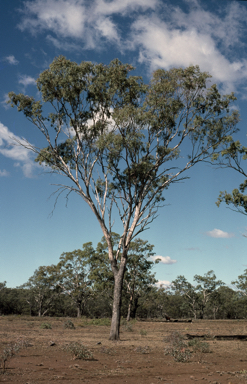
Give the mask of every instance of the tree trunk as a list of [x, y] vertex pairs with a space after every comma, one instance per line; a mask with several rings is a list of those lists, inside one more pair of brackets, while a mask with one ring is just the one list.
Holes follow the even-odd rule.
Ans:
[[132, 316], [133, 320], [134, 319], [136, 318], [136, 314], [138, 306], [139, 306], [138, 303], [139, 300], [138, 293], [134, 300], [134, 306]]
[[122, 257], [121, 263], [119, 269], [117, 273], [115, 271], [114, 276], [114, 295], [113, 299], [112, 316], [110, 334], [109, 340], [119, 340], [120, 335], [120, 331], [121, 309], [121, 299], [122, 295], [123, 279], [125, 270], [126, 260], [127, 259]]
[[81, 317], [81, 313], [79, 305], [77, 308], [77, 318], [80, 318]]
[[126, 320], [129, 321], [130, 321], [130, 319], [131, 309], [134, 297], [134, 286], [133, 286], [129, 301], [128, 310], [127, 316]]
[[132, 304], [132, 297], [129, 302], [128, 309], [128, 311], [126, 321], [130, 321], [131, 306]]

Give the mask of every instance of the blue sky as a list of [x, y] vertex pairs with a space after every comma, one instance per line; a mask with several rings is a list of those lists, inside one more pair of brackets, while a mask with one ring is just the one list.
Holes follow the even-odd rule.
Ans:
[[[137, 67], [135, 73], [142, 75], [147, 83], [154, 69], [161, 68], [184, 67], [198, 64], [203, 71], [208, 71], [212, 76], [212, 82], [217, 83], [222, 93], [235, 92], [238, 99], [235, 104], [241, 115], [238, 138], [246, 146], [247, 98], [247, 1], [179, 0], [168, 1], [160, 0], [35, 0], [29, 1], [13, 0], [0, 2], [2, 34], [0, 53], [0, 255], [0, 281], [6, 280], [9, 288], [24, 284], [38, 266], [58, 263], [61, 253], [80, 248], [84, 242], [92, 241], [95, 246], [102, 236], [100, 227], [89, 207], [77, 196], [70, 196], [67, 208], [65, 198], [60, 198], [53, 214], [54, 197], [48, 199], [54, 190], [55, 177], [47, 174], [35, 163], [33, 154], [20, 146], [13, 145], [13, 139], [26, 140], [41, 147], [46, 145], [39, 133], [15, 110], [6, 105], [7, 94], [11, 91], [37, 96], [35, 80], [43, 70], [47, 68], [55, 56], [63, 55], [76, 62], [87, 61], [108, 63], [116, 57]], [[215, 204], [220, 190], [231, 191], [243, 181], [240, 175], [229, 169], [217, 169], [205, 164], [200, 164], [188, 172], [190, 179], [178, 184], [174, 184], [165, 192], [166, 206], [159, 211], [159, 216], [141, 236], [155, 246], [156, 255], [161, 257], [162, 261], [155, 269], [157, 279], [167, 284], [181, 274], [193, 283], [193, 276], [213, 270], [218, 278], [229, 284], [247, 267], [246, 253], [247, 239], [241, 235], [246, 234], [247, 218], [226, 208], [223, 204], [218, 209]], [[115, 231], [120, 232], [121, 228], [116, 226]]]

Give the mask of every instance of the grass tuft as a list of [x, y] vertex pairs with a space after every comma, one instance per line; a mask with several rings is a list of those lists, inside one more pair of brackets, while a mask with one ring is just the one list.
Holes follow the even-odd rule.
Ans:
[[40, 328], [43, 329], [52, 329], [52, 325], [49, 323], [47, 323], [43, 322], [45, 323], [41, 323]]
[[79, 359], [88, 360], [92, 360], [93, 358], [93, 353], [85, 347], [82, 343], [78, 342], [71, 342], [62, 349], [69, 352], [73, 354], [73, 359]]
[[75, 329], [75, 327], [74, 323], [70, 320], [66, 320], [63, 325], [65, 327], [63, 328], [70, 329]]

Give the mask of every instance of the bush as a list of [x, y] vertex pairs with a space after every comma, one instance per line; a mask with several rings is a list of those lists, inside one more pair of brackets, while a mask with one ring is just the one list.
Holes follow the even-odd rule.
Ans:
[[40, 328], [43, 329], [52, 329], [52, 325], [49, 323], [41, 323]]
[[64, 323], [64, 328], [73, 329], [75, 329], [74, 323], [70, 320], [66, 320]]
[[195, 339], [189, 341], [188, 344], [189, 347], [192, 347], [192, 349], [194, 353], [198, 352], [205, 353], [210, 353], [212, 352], [209, 347], [209, 344], [207, 342], [203, 342], [198, 339], [195, 338]]
[[110, 326], [111, 324], [111, 320], [108, 318], [101, 318], [97, 319], [87, 319], [82, 322], [79, 326], [89, 325], [104, 326]]
[[93, 353], [86, 348], [83, 344], [78, 342], [74, 342], [67, 345], [63, 348], [64, 350], [69, 352], [73, 354], [73, 358], [75, 359], [92, 360], [93, 358]]
[[4, 349], [0, 357], [0, 359], [2, 362], [2, 373], [5, 373], [7, 360], [14, 356], [19, 352], [21, 348], [25, 348], [30, 345], [29, 344], [28, 341], [20, 339], [16, 339], [18, 340], [14, 343], [13, 342], [7, 345]]
[[146, 336], [147, 335], [147, 331], [143, 329], [140, 330], [140, 335], [142, 336]]
[[185, 341], [184, 342], [184, 337], [178, 332], [173, 332], [167, 337], [165, 341], [169, 344], [165, 349], [165, 354], [173, 356], [173, 357], [176, 362], [186, 362], [190, 360], [191, 356], [191, 351], [186, 347], [188, 347]]

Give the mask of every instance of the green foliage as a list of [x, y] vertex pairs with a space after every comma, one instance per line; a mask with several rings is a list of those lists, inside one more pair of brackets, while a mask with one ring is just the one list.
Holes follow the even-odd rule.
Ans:
[[[160, 203], [164, 199], [162, 193], [172, 183], [184, 178], [182, 173], [201, 161], [218, 155], [229, 138], [235, 131], [239, 117], [237, 111], [229, 112], [231, 103], [236, 99], [233, 94], [221, 96], [215, 84], [207, 89], [207, 81], [211, 76], [205, 72], [201, 72], [198, 66], [191, 66], [187, 68], [174, 68], [168, 71], [161, 69], [154, 71], [150, 84], [144, 84], [141, 77], [129, 75], [134, 68], [115, 59], [108, 65], [85, 62], [78, 64], [59, 55], [37, 79], [37, 87], [42, 97], [41, 102], [23, 94], [9, 93], [9, 102], [25, 115], [45, 137], [47, 141], [47, 147], [40, 150], [31, 147], [37, 154], [36, 162], [48, 165], [55, 172], [64, 174], [73, 182], [74, 186], [65, 185], [60, 191], [77, 192], [90, 206], [103, 226], [104, 236], [111, 236], [111, 219], [108, 228], [105, 220], [106, 200], [111, 199], [109, 207], [115, 205], [124, 224], [124, 242], [128, 234], [127, 247], [137, 227], [141, 232], [155, 216]], [[179, 155], [182, 142], [190, 141], [191, 153], [181, 157]], [[186, 159], [185, 163], [181, 166], [181, 158]], [[175, 164], [179, 158], [179, 166]]]
[[79, 342], [72, 342], [62, 348], [66, 351], [70, 352], [73, 356], [74, 359], [93, 360], [93, 353], [86, 347], [83, 344]]
[[215, 162], [223, 167], [228, 167], [233, 169], [239, 173], [245, 178], [238, 188], [235, 188], [230, 194], [226, 191], [221, 191], [218, 198], [216, 205], [219, 206], [223, 202], [228, 206], [233, 207], [233, 211], [234, 210], [243, 214], [247, 215], [247, 196], [245, 193], [247, 185], [247, 173], [242, 165], [243, 161], [247, 159], [247, 147], [243, 146], [239, 141], [240, 140], [234, 141], [230, 135], [225, 142], [225, 148], [221, 152], [220, 156], [214, 159]]
[[41, 322], [40, 328], [43, 329], [52, 329], [52, 325], [50, 323], [44, 322], [42, 324]]
[[91, 256], [94, 252], [94, 250], [91, 243], [85, 243], [82, 250], [74, 250], [73, 252], [69, 252], [63, 253], [60, 257], [59, 263], [55, 266], [53, 266], [53, 271], [55, 278], [56, 284], [61, 290], [70, 300], [72, 304], [77, 310], [77, 317], [80, 317], [85, 307], [86, 302], [91, 293], [90, 287], [91, 285], [91, 281], [88, 276], [90, 266], [89, 261]]
[[195, 339], [189, 341], [188, 344], [189, 347], [193, 347], [192, 348], [193, 353], [198, 353], [196, 352], [205, 353], [209, 353], [213, 352], [211, 351], [208, 343], [207, 342], [203, 342], [198, 339], [195, 338]]
[[83, 326], [86, 325], [104, 326], [110, 326], [111, 322], [112, 321], [108, 318], [101, 318], [97, 319], [87, 319], [82, 322]]
[[198, 284], [195, 288], [199, 295], [199, 302], [200, 318], [203, 318], [206, 305], [210, 299], [211, 296], [215, 294], [217, 287], [223, 286], [225, 284], [220, 280], [216, 280], [216, 276], [212, 270], [210, 270], [202, 276], [198, 275], [194, 275], [194, 282], [195, 280]]
[[[170, 185], [186, 178], [186, 172], [196, 164], [202, 161], [208, 161], [219, 154], [230, 136], [235, 132], [239, 117], [237, 111], [230, 112], [231, 103], [236, 99], [233, 94], [222, 96], [215, 85], [207, 88], [207, 82], [211, 76], [205, 72], [201, 72], [198, 66], [191, 66], [187, 68], [174, 68], [168, 71], [161, 69], [155, 71], [149, 84], [144, 84], [143, 79], [129, 74], [134, 68], [115, 59], [108, 65], [87, 62], [75, 63], [59, 55], [37, 79], [37, 87], [42, 100], [37, 101], [32, 97], [22, 94], [9, 93], [9, 102], [25, 115], [30, 122], [45, 136], [46, 147], [39, 150], [38, 146], [27, 145], [37, 154], [36, 162], [49, 167], [49, 171], [65, 176], [68, 182], [58, 187], [57, 194], [75, 192], [90, 206], [100, 225], [107, 243], [109, 259], [115, 282], [121, 283], [125, 269], [131, 241], [155, 219], [164, 199], [163, 193]], [[113, 249], [112, 228], [116, 218], [113, 214], [115, 209], [118, 213], [118, 218], [123, 226], [123, 231], [119, 239], [116, 252]], [[112, 323], [116, 328], [110, 337], [117, 338], [120, 301], [117, 293], [113, 299], [118, 311], [111, 311], [116, 318]], [[187, 148], [189, 152], [184, 152], [183, 148]]]
[[56, 284], [56, 277], [53, 266], [45, 267], [47, 266], [40, 266], [28, 280], [28, 281], [20, 287], [26, 289], [26, 300], [30, 307], [37, 311], [39, 316], [43, 316], [48, 313], [50, 309], [54, 306], [59, 295], [60, 291]]
[[188, 362], [191, 358], [191, 352], [188, 348], [188, 344], [184, 341], [184, 337], [178, 332], [173, 332], [166, 338], [165, 342], [169, 344], [165, 348], [165, 354], [167, 355], [171, 355], [177, 363], [178, 362]]
[[241, 275], [239, 275], [237, 280], [236, 281], [232, 281], [232, 285], [233, 283], [243, 295], [247, 296], [247, 269], [245, 269], [244, 273]]
[[147, 331], [143, 329], [140, 330], [140, 335], [142, 336], [146, 336], [147, 335]]
[[75, 327], [74, 323], [70, 320], [66, 320], [64, 323], [64, 328], [71, 329], [75, 329]]

